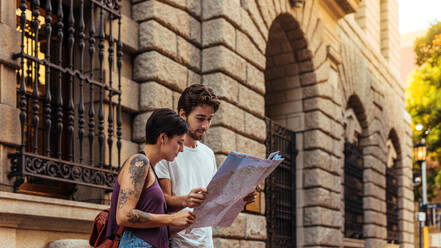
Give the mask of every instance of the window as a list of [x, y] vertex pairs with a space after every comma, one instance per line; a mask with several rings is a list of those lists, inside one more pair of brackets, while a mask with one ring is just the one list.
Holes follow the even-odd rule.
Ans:
[[116, 1], [77, 0], [73, 1], [53, 0], [32, 1], [18, 0], [16, 13], [17, 17], [17, 30], [21, 35], [21, 52], [15, 55], [21, 67], [17, 71], [17, 105], [20, 110], [20, 128], [22, 135], [22, 143], [17, 153], [11, 155], [12, 165], [10, 176], [15, 178], [14, 191], [28, 191], [24, 183], [35, 182], [41, 187], [47, 184], [64, 186], [71, 189], [76, 185], [84, 185], [104, 189], [111, 189], [120, 164], [121, 138], [121, 82], [122, 48], [120, 36], [120, 7]]
[[387, 219], [387, 239], [388, 243], [399, 244], [398, 219], [398, 179], [397, 174], [398, 170], [397, 161], [397, 152], [391, 140], [388, 140], [386, 146], [388, 149], [388, 161], [386, 171], [386, 187]]

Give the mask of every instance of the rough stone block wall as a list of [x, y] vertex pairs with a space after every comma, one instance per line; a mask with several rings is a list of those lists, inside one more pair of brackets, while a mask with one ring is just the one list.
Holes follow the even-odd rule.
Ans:
[[159, 108], [169, 108], [176, 111], [179, 95], [188, 85], [201, 82], [201, 28], [200, 18], [201, 14], [201, 1], [132, 1], [132, 18], [139, 26], [138, 38], [139, 44], [133, 64], [133, 79], [139, 86], [139, 95], [134, 99], [138, 99], [138, 113], [134, 116], [132, 138], [142, 148], [145, 138], [145, 124], [152, 111]]
[[380, 25], [381, 29], [380, 32], [381, 52], [385, 59], [389, 62], [391, 69], [396, 70], [399, 66], [399, 60], [400, 62], [399, 54], [399, 50], [400, 44], [398, 22], [399, 21], [398, 14], [399, 9], [397, 0], [381, 0], [380, 3], [381, 3], [380, 8], [381, 9], [380, 16]]
[[355, 14], [355, 18], [357, 22], [360, 27], [365, 33], [363, 38], [367, 39], [370, 43], [369, 45], [374, 49], [378, 51], [380, 50], [380, 0], [361, 0], [358, 11]]

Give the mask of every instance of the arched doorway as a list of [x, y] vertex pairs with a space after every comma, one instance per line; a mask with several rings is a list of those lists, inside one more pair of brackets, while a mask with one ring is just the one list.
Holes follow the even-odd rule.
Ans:
[[298, 150], [296, 146], [296, 132], [303, 129], [303, 104], [302, 85], [313, 83], [315, 79], [311, 53], [308, 49], [303, 32], [298, 22], [290, 14], [282, 14], [273, 21], [269, 30], [269, 35], [266, 52], [265, 84], [266, 88], [265, 103], [265, 110], [267, 129], [267, 139], [266, 144], [267, 152], [278, 151], [286, 158], [283, 164], [279, 166], [267, 180], [265, 186], [267, 227], [268, 237], [267, 247], [297, 247], [297, 213], [298, 203], [296, 199], [297, 192], [302, 185], [296, 180], [297, 170], [296, 161]]

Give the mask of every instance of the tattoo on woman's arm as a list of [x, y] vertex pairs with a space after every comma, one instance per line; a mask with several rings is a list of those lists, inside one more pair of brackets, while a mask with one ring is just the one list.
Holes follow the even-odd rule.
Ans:
[[120, 191], [119, 196], [119, 200], [118, 205], [120, 210], [123, 206], [124, 206], [128, 199], [128, 198], [132, 196], [139, 197], [139, 195], [137, 195], [136, 196], [135, 191], [129, 189], [123, 188]]
[[139, 210], [135, 209], [131, 209], [127, 215], [129, 223], [147, 223], [151, 221], [151, 216], [149, 213], [143, 212]]
[[148, 174], [149, 170], [148, 166], [149, 162], [147, 158], [143, 155], [139, 155], [132, 159], [129, 169], [129, 174], [135, 189], [135, 194], [138, 195], [142, 190], [142, 188], [144, 184], [144, 179], [147, 171]]

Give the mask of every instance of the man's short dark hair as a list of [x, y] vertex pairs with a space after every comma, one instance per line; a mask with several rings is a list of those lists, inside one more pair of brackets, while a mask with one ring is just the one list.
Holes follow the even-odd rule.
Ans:
[[159, 109], [153, 112], [147, 121], [146, 126], [146, 144], [157, 144], [157, 139], [161, 133], [165, 133], [169, 138], [175, 137], [173, 136], [178, 135], [186, 134], [188, 130], [188, 124], [178, 115], [172, 110], [164, 108], [165, 109]]
[[211, 88], [201, 84], [193, 84], [186, 88], [182, 94], [179, 99], [177, 108], [178, 112], [183, 109], [186, 115], [189, 115], [197, 106], [201, 106], [206, 105], [213, 107], [215, 113], [218, 109], [220, 104], [219, 100]]

